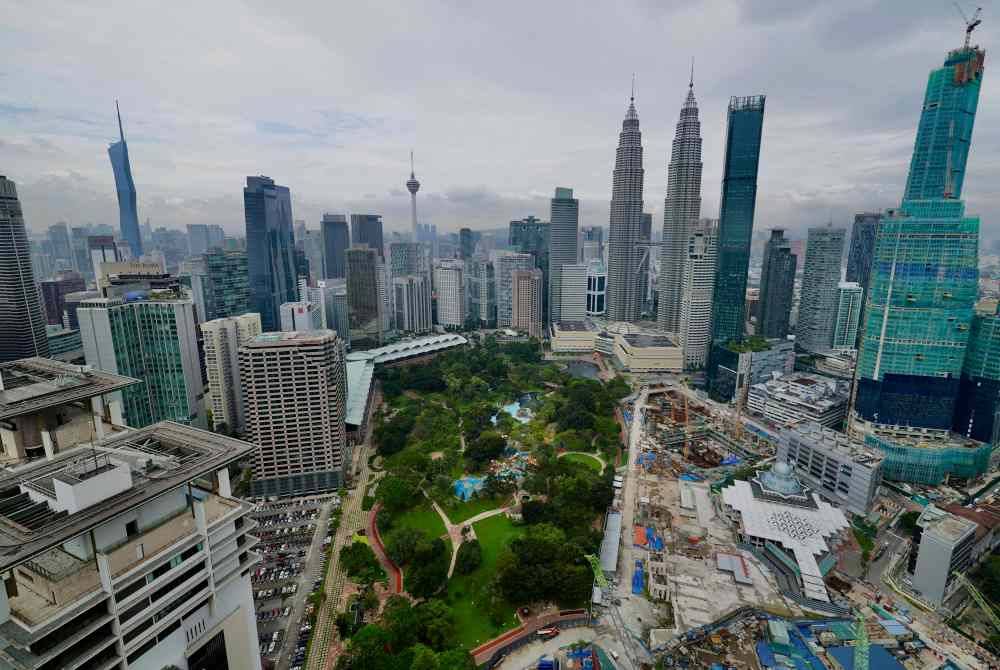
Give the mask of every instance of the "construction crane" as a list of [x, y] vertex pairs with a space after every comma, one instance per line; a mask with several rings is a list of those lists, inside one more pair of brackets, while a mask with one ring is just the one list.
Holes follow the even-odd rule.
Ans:
[[956, 572], [955, 577], [966, 589], [975, 602], [977, 603], [997, 632], [1000, 633], [1000, 614], [990, 606], [986, 599], [970, 580], [961, 572]]
[[585, 556], [592, 569], [595, 580], [599, 587], [603, 589], [608, 588], [609, 584], [602, 569], [598, 558], [594, 555], [587, 555]]
[[853, 662], [853, 670], [869, 670], [870, 644], [862, 610], [858, 609], [856, 612], [856, 641], [854, 649]]
[[971, 35], [975, 28], [982, 23], [981, 17], [982, 8], [978, 7], [970, 20], [957, 2], [953, 2], [953, 3], [966, 25], [964, 48], [968, 49], [970, 45]]

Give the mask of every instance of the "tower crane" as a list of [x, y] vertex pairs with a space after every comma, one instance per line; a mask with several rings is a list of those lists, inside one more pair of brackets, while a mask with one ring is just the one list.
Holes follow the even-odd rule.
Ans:
[[970, 45], [971, 35], [975, 28], [982, 23], [981, 17], [982, 7], [978, 7], [970, 20], [957, 2], [953, 2], [954, 5], [966, 24], [964, 48], [968, 49]]
[[998, 633], [1000, 633], [1000, 614], [992, 607], [981, 593], [969, 579], [961, 572], [956, 572], [955, 577], [966, 589], [970, 595], [987, 617]]
[[869, 670], [870, 650], [870, 642], [862, 610], [858, 609], [856, 612], [856, 622], [855, 629], [856, 640], [853, 657], [853, 666], [854, 670]]

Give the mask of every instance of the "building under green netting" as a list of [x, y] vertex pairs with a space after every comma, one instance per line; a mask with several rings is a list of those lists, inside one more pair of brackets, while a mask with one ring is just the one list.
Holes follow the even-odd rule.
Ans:
[[972, 478], [988, 471], [992, 445], [979, 442], [932, 438], [933, 442], [924, 442], [913, 444], [892, 440], [870, 434], [865, 436], [865, 443], [886, 455], [882, 463], [883, 478], [890, 480], [932, 485], [941, 484], [947, 477]]

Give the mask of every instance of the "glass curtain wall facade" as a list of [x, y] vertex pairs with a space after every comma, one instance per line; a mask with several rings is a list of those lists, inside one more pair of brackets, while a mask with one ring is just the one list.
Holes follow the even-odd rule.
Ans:
[[249, 286], [251, 309], [261, 315], [263, 331], [267, 332], [279, 330], [279, 308], [282, 303], [295, 301], [297, 294], [297, 272], [292, 223], [292, 213], [289, 189], [264, 176], [249, 176], [244, 191]]

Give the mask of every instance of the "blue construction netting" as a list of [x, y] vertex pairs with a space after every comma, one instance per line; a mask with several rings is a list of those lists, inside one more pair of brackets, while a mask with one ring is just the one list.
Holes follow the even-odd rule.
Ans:
[[703, 480], [703, 478], [695, 474], [691, 473], [682, 473], [679, 477], [680, 480], [698, 482]]
[[644, 578], [643, 565], [641, 560], [637, 560], [635, 563], [635, 570], [632, 579], [632, 590], [633, 594], [641, 594], [644, 589]]
[[662, 551], [664, 546], [662, 537], [658, 536], [654, 527], [646, 527], [646, 533], [647, 545], [651, 550]]

